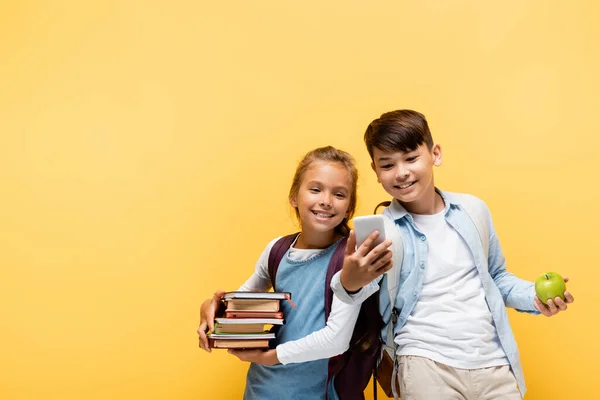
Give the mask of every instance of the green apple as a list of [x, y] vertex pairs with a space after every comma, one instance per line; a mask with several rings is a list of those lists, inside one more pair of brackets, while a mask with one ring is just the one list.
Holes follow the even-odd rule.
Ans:
[[560, 274], [553, 272], [548, 272], [543, 274], [536, 280], [535, 285], [535, 290], [538, 297], [545, 305], [549, 299], [555, 299], [557, 296], [564, 300], [565, 299], [564, 294], [566, 290], [566, 286], [564, 280]]

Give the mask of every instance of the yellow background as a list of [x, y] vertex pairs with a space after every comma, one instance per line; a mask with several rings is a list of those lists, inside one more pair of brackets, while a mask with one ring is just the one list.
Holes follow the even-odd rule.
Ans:
[[530, 280], [551, 269], [571, 277], [576, 302], [566, 313], [550, 319], [509, 312], [529, 385], [528, 399], [595, 399], [599, 349], [597, 337], [599, 200], [598, 176], [600, 64], [597, 40], [599, 6], [594, 2], [503, 1], [236, 1], [1, 1], [0, 12], [0, 399], [234, 399], [242, 395], [246, 365], [219, 350], [208, 355], [197, 348], [198, 305], [217, 288], [233, 290], [252, 273], [255, 260], [269, 240], [297, 228], [285, 198], [297, 160], [311, 148], [331, 144], [355, 154], [361, 173], [358, 214], [370, 213], [374, 204], [387, 198], [373, 176], [361, 138], [368, 121], [391, 109], [412, 108], [427, 114], [435, 139], [444, 149], [444, 165], [436, 171], [436, 184], [447, 190], [473, 192], [489, 203], [511, 272]]

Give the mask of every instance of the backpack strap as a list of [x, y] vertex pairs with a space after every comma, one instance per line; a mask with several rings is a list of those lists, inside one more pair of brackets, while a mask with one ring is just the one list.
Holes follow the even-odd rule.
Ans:
[[342, 269], [343, 265], [345, 249], [346, 249], [347, 237], [345, 237], [339, 241], [338, 245], [333, 254], [330, 260], [326, 274], [326, 278], [324, 291], [325, 307], [325, 319], [327, 320], [331, 311], [332, 302], [334, 293], [330, 286], [332, 278], [334, 274]]
[[281, 238], [274, 244], [270, 251], [268, 259], [268, 271], [271, 282], [272, 287], [275, 292], [276, 290], [276, 276], [279, 265], [283, 257], [296, 239], [300, 233], [299, 232], [292, 234], [288, 235]]
[[374, 209], [373, 214], [377, 214], [378, 209], [381, 207], [387, 207], [391, 205], [391, 201], [386, 201], [379, 203]]
[[386, 272], [386, 288], [390, 303], [391, 316], [387, 324], [386, 342], [382, 344], [382, 350], [388, 353], [390, 359], [394, 361], [394, 367], [391, 379], [391, 387], [395, 400], [400, 393], [396, 393], [396, 386], [395, 382], [397, 378], [396, 345], [394, 339], [394, 328], [398, 318], [398, 313], [395, 307], [395, 301], [399, 285], [399, 280], [404, 254], [403, 238], [390, 210], [386, 207], [383, 212], [384, 219], [386, 238], [392, 241], [391, 247], [393, 264], [392, 268]]
[[[329, 262], [327, 270], [324, 291], [325, 322], [328, 320], [331, 310], [334, 294], [331, 288], [331, 279], [335, 273], [342, 269], [343, 265], [345, 249], [346, 249], [347, 237], [340, 240]], [[340, 361], [345, 354], [343, 354], [330, 358], [328, 364], [328, 375], [326, 384], [325, 399], [328, 400], [328, 390], [331, 380], [338, 372], [338, 366], [342, 364]]]
[[487, 209], [484, 202], [476, 197], [468, 194], [451, 193], [452, 196], [457, 199], [459, 203], [468, 215], [474, 224], [477, 230], [481, 240], [485, 256], [487, 261], [489, 254], [489, 237], [490, 229]]

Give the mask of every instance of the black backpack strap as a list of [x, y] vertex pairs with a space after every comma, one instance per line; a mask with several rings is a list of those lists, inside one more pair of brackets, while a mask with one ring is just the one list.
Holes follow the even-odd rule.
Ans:
[[378, 209], [381, 207], [387, 207], [391, 205], [391, 201], [386, 201], [379, 203], [374, 209], [373, 214], [377, 214]]
[[[377, 296], [370, 296], [362, 305], [352, 336], [349, 349], [345, 353], [329, 358], [327, 388], [335, 376], [335, 388], [340, 400], [365, 400], [364, 391], [367, 387], [377, 360], [378, 352], [379, 335], [381, 324], [381, 319], [377, 305]], [[347, 239], [342, 239], [339, 243], [330, 261], [326, 275], [325, 306], [327, 319], [330, 313], [334, 294], [330, 287], [331, 279], [335, 273], [342, 269]]]
[[268, 259], [268, 271], [272, 286], [274, 292], [276, 289], [276, 276], [279, 265], [283, 257], [299, 234], [299, 232], [294, 234], [288, 235], [281, 238], [274, 244], [270, 251]]
[[325, 307], [325, 319], [328, 320], [331, 309], [333, 298], [333, 291], [331, 288], [331, 281], [334, 274], [342, 269], [343, 265], [345, 250], [346, 249], [347, 237], [345, 237], [339, 241], [338, 245], [333, 254], [330, 260], [327, 271], [324, 291]]
[[[372, 377], [373, 391], [373, 400], [377, 400], [377, 366], [375, 365], [373, 369]], [[384, 201], [380, 203], [374, 208], [373, 214], [377, 214], [378, 211], [380, 207], [387, 207], [391, 205], [391, 201]], [[379, 301], [378, 297], [379, 297], [378, 293], [376, 294], [377, 298], [377, 309], [379, 309]], [[381, 280], [380, 282], [380, 287], [381, 285]]]
[[[328, 320], [331, 310], [334, 294], [331, 288], [331, 281], [334, 274], [342, 269], [347, 240], [347, 237], [340, 240], [329, 262], [326, 277], [324, 291], [325, 320]], [[340, 354], [329, 359], [328, 366], [328, 374], [326, 388], [325, 399], [327, 400], [328, 396], [327, 393], [332, 377], [337, 374], [340, 367], [343, 363], [340, 361], [344, 354]]]

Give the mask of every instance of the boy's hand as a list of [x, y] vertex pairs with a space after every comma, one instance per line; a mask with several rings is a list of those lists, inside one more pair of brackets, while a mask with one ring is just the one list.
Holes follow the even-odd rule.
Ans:
[[202, 304], [200, 312], [200, 324], [198, 329], [199, 341], [199, 345], [204, 351], [211, 352], [208, 341], [207, 332], [211, 332], [214, 331], [214, 322], [215, 314], [221, 304], [221, 300], [226, 291], [218, 290], [211, 299], [208, 299]]
[[[547, 304], [542, 303], [542, 302], [536, 295], [534, 298], [534, 305], [537, 310], [545, 316], [550, 317], [562, 311], [567, 310], [567, 305], [574, 302], [574, 298], [569, 291], [565, 291], [564, 296], [565, 296], [565, 300], [557, 296], [554, 300], [550, 299], [548, 300]], [[568, 282], [569, 278], [564, 276], [564, 281]]]
[[247, 349], [249, 350], [241, 349], [237, 350], [231, 349], [227, 352], [237, 357], [241, 360], [247, 362], [251, 362], [263, 365], [272, 366], [280, 363], [277, 357], [276, 349], [263, 350], [259, 349]]
[[343, 268], [340, 277], [341, 282], [346, 291], [353, 292], [357, 291], [387, 271], [392, 268], [392, 253], [389, 249], [392, 243], [389, 239], [371, 249], [371, 247], [379, 235], [378, 231], [372, 232], [364, 242], [356, 249], [356, 236], [353, 229], [350, 233], [345, 251]]

